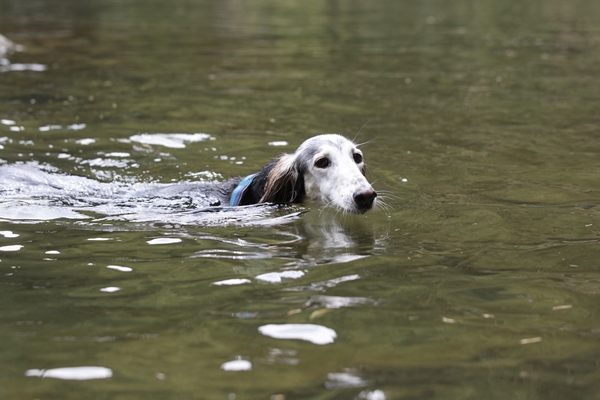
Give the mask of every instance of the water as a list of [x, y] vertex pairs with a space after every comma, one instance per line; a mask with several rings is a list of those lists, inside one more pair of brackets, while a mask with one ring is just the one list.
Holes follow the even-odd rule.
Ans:
[[[0, 191], [0, 336], [0, 393], [7, 398], [106, 399], [255, 398], [259, 399], [536, 398], [595, 399], [599, 390], [600, 322], [597, 312], [599, 287], [599, 145], [600, 6], [594, 2], [572, 1], [345, 2], [341, 1], [131, 1], [43, 2], [0, 0], [0, 33], [20, 46], [4, 56], [0, 76]], [[335, 131], [363, 143], [370, 178], [389, 206], [357, 217], [306, 205], [206, 212], [199, 199], [186, 197], [128, 202], [122, 197], [133, 190], [181, 182], [211, 181], [252, 173], [281, 152], [291, 151], [308, 136]], [[6, 172], [13, 168], [26, 173], [16, 178]], [[32, 178], [57, 184], [33, 186]]]

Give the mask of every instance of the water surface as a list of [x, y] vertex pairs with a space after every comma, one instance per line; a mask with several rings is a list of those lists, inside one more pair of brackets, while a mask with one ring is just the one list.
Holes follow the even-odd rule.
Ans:
[[[600, 97], [597, 89], [600, 72], [600, 5], [582, 1], [378, 1], [172, 1], [0, 1], [0, 33], [17, 44], [2, 57], [0, 77], [0, 297], [0, 393], [7, 398], [113, 399], [248, 398], [264, 399], [529, 398], [595, 399], [599, 388], [599, 247]], [[309, 205], [206, 211], [199, 198], [185, 196], [128, 202], [124, 193], [179, 182], [213, 181], [254, 172], [280, 153], [293, 151], [306, 137], [334, 131], [363, 144], [370, 179], [388, 206], [357, 217]]]

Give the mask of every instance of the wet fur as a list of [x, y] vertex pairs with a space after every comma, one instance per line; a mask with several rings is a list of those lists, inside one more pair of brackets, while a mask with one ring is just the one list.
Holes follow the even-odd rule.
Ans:
[[[266, 202], [271, 203], [299, 203], [309, 200], [314, 200], [324, 206], [332, 206], [345, 211], [356, 212], [364, 212], [371, 208], [359, 209], [348, 198], [358, 191], [373, 191], [372, 186], [365, 180], [365, 167], [364, 162], [357, 164], [353, 161], [351, 151], [359, 152], [355, 145], [347, 139], [335, 134], [327, 134], [314, 137], [305, 142], [292, 154], [285, 154], [266, 165], [255, 177], [241, 199], [240, 205], [248, 205]], [[327, 173], [324, 168], [315, 172], [314, 161], [323, 154], [336, 160]], [[243, 178], [238, 177], [224, 183], [227, 191], [233, 191], [237, 185]], [[325, 189], [331, 193], [322, 193], [322, 182], [329, 180], [340, 180], [339, 182], [330, 182], [333, 189]], [[307, 197], [306, 177], [311, 179], [309, 187], [312, 192]], [[354, 191], [345, 194], [345, 197], [338, 194], [340, 188]], [[228, 204], [229, 198], [224, 203]], [[338, 190], [334, 189], [338, 184]]]

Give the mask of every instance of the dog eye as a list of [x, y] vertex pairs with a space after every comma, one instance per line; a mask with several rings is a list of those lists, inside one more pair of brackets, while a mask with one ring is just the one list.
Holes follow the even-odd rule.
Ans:
[[316, 161], [314, 165], [318, 168], [326, 168], [330, 165], [330, 161], [328, 158], [324, 157], [317, 160]]
[[361, 164], [359, 163], [363, 162], [363, 157], [362, 155], [358, 153], [354, 153], [353, 156], [354, 161], [358, 164]]

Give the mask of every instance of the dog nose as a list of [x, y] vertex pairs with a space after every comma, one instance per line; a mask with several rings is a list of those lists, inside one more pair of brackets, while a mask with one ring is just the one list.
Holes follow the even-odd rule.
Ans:
[[368, 190], [361, 191], [354, 194], [354, 201], [359, 211], [365, 211], [371, 208], [374, 200], [377, 196], [377, 194], [374, 190], [370, 189]]

